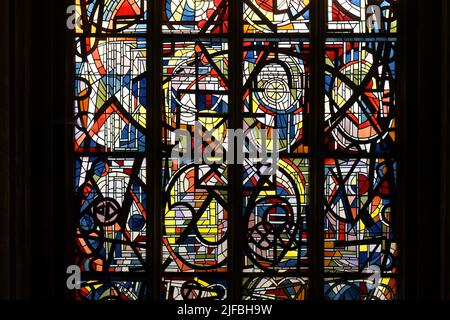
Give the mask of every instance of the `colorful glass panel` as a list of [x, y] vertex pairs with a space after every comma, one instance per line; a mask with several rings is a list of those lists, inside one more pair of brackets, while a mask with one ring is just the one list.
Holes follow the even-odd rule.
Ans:
[[146, 162], [144, 158], [80, 157], [75, 161], [75, 186], [80, 207], [76, 234], [77, 252], [77, 263], [82, 271], [111, 272], [143, 271], [145, 267], [146, 253], [146, 227], [147, 216], [146, 203], [147, 195], [145, 191], [146, 181]]
[[90, 280], [81, 282], [81, 287], [77, 292], [76, 300], [87, 301], [131, 301], [144, 300], [148, 299], [148, 291], [144, 282], [137, 282], [117, 280], [106, 281], [94, 280]]
[[146, 69], [146, 40], [141, 38], [132, 39], [124, 38], [77, 38], [76, 43], [75, 76], [75, 152], [144, 152], [146, 144], [145, 135], [147, 115], [147, 83], [145, 75]]
[[[397, 175], [397, 165], [395, 161], [390, 159], [326, 159], [325, 164], [325, 195], [326, 199], [325, 210], [325, 248], [324, 255], [325, 273], [329, 275], [333, 273], [342, 274], [344, 280], [353, 274], [366, 275], [362, 282], [368, 282], [390, 277], [394, 277], [397, 272], [397, 247], [394, 229], [395, 217], [393, 202], [395, 195]], [[371, 288], [375, 290], [384, 283], [379, 283]]]
[[163, 284], [162, 294], [164, 300], [225, 300], [227, 297], [227, 283], [225, 279], [215, 276], [187, 277], [172, 277], [164, 277], [162, 282]]
[[346, 300], [359, 301], [376, 301], [397, 300], [397, 280], [393, 278], [382, 278], [376, 286], [372, 286], [373, 280], [361, 279], [352, 280], [336, 279], [326, 279], [325, 284], [325, 300], [342, 301]]
[[276, 271], [281, 272], [307, 270], [308, 264], [307, 223], [309, 171], [307, 159], [291, 159], [283, 158], [278, 161], [278, 170], [274, 176], [262, 175], [255, 165], [247, 163], [244, 167], [244, 216], [247, 227], [244, 266], [244, 272], [253, 272]]
[[326, 97], [325, 101], [326, 143], [329, 149], [335, 151], [344, 151], [350, 153], [384, 154], [392, 151], [396, 138], [396, 123], [395, 119], [396, 111], [396, 68], [395, 43], [389, 42], [327, 42], [326, 49], [326, 83], [325, 87]]
[[284, 301], [293, 300], [295, 301], [306, 300], [308, 285], [307, 281], [302, 278], [296, 278], [290, 277], [286, 278], [280, 277], [252, 277], [244, 279], [243, 290], [243, 300], [260, 300], [275, 301], [273, 300]]
[[328, 31], [339, 33], [365, 33], [369, 34], [378, 33], [397, 33], [398, 21], [399, 0], [328, 0]]
[[[229, 59], [228, 34], [230, 26], [228, 0], [161, 0], [161, 13], [162, 55], [162, 79], [150, 79], [146, 66], [158, 67], [158, 61], [149, 60], [148, 47], [154, 46], [148, 32], [150, 0], [75, 0], [76, 14], [74, 73], [74, 180], [77, 208], [75, 223], [75, 263], [82, 269], [82, 284], [75, 297], [81, 300], [148, 300], [149, 238], [151, 219], [148, 215], [147, 179], [152, 173], [146, 162], [152, 151], [149, 147], [148, 87], [161, 83], [161, 119], [162, 155], [162, 182], [155, 192], [162, 196], [162, 222], [155, 221], [154, 228], [162, 227], [162, 251], [156, 255], [162, 269], [161, 294], [163, 300], [223, 300], [228, 298], [229, 281], [234, 278], [229, 267], [229, 221], [233, 216], [228, 203], [231, 182], [239, 178], [231, 175], [225, 158], [235, 147], [229, 134], [231, 119], [242, 116], [244, 162], [242, 166], [243, 206], [242, 281], [240, 289], [243, 300], [305, 300], [308, 296], [310, 269], [310, 185], [314, 188], [319, 180], [324, 183], [324, 297], [331, 300], [388, 300], [397, 298], [397, 255], [395, 195], [397, 182], [396, 142], [398, 89], [396, 64], [398, 0], [327, 0], [327, 21], [324, 65], [325, 69], [324, 108], [313, 105], [310, 87], [312, 51], [309, 32], [314, 18], [309, 11], [314, 2], [307, 0], [244, 0], [238, 3], [243, 9], [242, 77], [242, 109], [238, 111], [229, 99], [233, 97]], [[318, 156], [324, 167], [323, 181], [312, 171], [310, 147], [314, 140], [314, 115], [318, 115], [325, 129], [324, 156]], [[267, 151], [268, 163], [261, 162], [261, 151]], [[266, 173], [275, 163], [277, 168], [271, 175]], [[270, 135], [263, 138], [259, 130], [265, 130]]]
[[243, 24], [245, 33], [251, 34], [262, 33], [308, 33], [310, 26], [310, 0], [280, 0], [276, 1], [270, 0], [243, 0], [243, 10], [244, 20]]
[[[164, 99], [163, 122], [163, 186], [164, 190], [163, 253], [163, 271], [170, 272], [214, 271], [226, 272], [228, 216], [228, 173], [226, 164], [214, 163], [214, 156], [202, 157], [206, 148], [227, 148], [228, 108], [228, 45], [221, 41], [194, 41], [192, 42], [168, 42], [163, 44], [163, 87]], [[187, 159], [182, 160], [172, 155], [175, 149], [182, 150], [192, 156]], [[190, 136], [185, 141], [177, 139], [175, 132], [182, 129]], [[200, 148], [202, 158], [198, 162], [194, 157], [195, 150]], [[200, 136], [200, 141], [195, 140], [191, 143], [191, 137]], [[211, 135], [207, 140], [206, 132]]]
[[309, 109], [309, 93], [310, 69], [308, 61], [310, 53], [309, 43], [293, 41], [249, 41], [244, 43], [243, 85], [244, 99], [244, 129], [248, 131], [252, 128], [267, 129], [278, 129], [278, 146], [279, 152], [294, 153], [306, 153], [307, 149], [304, 145], [304, 121], [307, 117]]
[[75, 0], [76, 10], [76, 32], [82, 34], [112, 34], [127, 33], [131, 34], [140, 33], [145, 33], [147, 30], [147, 0]]
[[211, 34], [222, 34], [228, 32], [228, 0], [163, 0], [163, 25], [162, 29], [164, 33], [180, 34], [202, 34], [206, 33]]

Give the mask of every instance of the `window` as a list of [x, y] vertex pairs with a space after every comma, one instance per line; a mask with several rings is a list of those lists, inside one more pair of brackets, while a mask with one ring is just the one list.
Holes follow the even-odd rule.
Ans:
[[[397, 69], [397, 1], [355, 0], [287, 0], [283, 1], [171, 0], [152, 1], [140, 0], [76, 0], [79, 22], [74, 37], [74, 154], [76, 207], [74, 232], [75, 262], [82, 270], [82, 288], [76, 292], [76, 299], [163, 299], [168, 300], [191, 299], [297, 300], [320, 298], [342, 300], [395, 299], [397, 294], [397, 251], [395, 198], [398, 160], [396, 155], [398, 98]], [[237, 153], [244, 150], [244, 159], [239, 161]]]

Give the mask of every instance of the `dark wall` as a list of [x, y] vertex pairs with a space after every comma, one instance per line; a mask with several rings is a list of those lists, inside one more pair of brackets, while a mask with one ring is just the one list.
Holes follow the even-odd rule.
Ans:
[[[68, 147], [66, 138], [71, 127], [67, 110], [71, 90], [67, 85], [67, 62], [71, 57], [67, 51], [69, 38], [65, 27], [66, 9], [71, 0], [9, 0], [10, 10], [0, 10], [0, 31], [2, 47], [0, 58], [1, 103], [0, 108], [0, 273], [0, 298], [62, 299], [63, 295], [67, 226], [70, 181], [66, 181], [71, 164], [66, 161]], [[436, 299], [442, 297], [450, 298], [450, 277], [446, 271], [450, 264], [450, 217], [448, 212], [449, 192], [448, 184], [449, 164], [447, 151], [449, 146], [448, 131], [448, 7], [447, 1], [403, 0], [402, 59], [399, 68], [403, 95], [399, 97], [404, 109], [400, 117], [401, 134], [400, 139], [403, 151], [400, 179], [403, 198], [401, 202], [400, 292], [403, 299]]]
[[442, 66], [444, 46], [442, 41], [444, 32], [443, 6], [448, 1], [404, 1], [407, 5], [405, 19], [406, 46], [403, 59], [405, 71], [402, 75], [404, 84], [406, 123], [407, 132], [404, 153], [404, 164], [407, 170], [404, 179], [407, 187], [404, 225], [406, 238], [403, 245], [406, 261], [405, 296], [411, 299], [436, 299], [440, 297], [444, 283], [442, 278], [441, 259], [442, 248], [441, 233], [442, 195], [441, 191], [443, 174], [441, 170], [444, 150], [443, 145], [442, 126], [447, 124], [443, 122], [443, 94], [442, 77], [445, 72]]
[[2, 127], [2, 132], [8, 130], [7, 135], [8, 142], [3, 147], [8, 157], [3, 163], [3, 170], [5, 170], [5, 179], [2, 183], [8, 184], [4, 192], [8, 197], [8, 203], [1, 216], [8, 221], [9, 236], [8, 247], [5, 253], [6, 260], [4, 263], [9, 267], [6, 274], [10, 280], [5, 282], [9, 290], [9, 294], [4, 290], [4, 295], [8, 294], [10, 298], [24, 298], [29, 296], [31, 275], [30, 268], [30, 232], [31, 224], [30, 217], [31, 213], [30, 200], [30, 156], [29, 123], [30, 97], [29, 46], [29, 17], [25, 2], [12, 0], [9, 4], [9, 10], [2, 13], [10, 16], [6, 18], [9, 31], [9, 41], [7, 46], [9, 57], [7, 65], [9, 79], [7, 87], [4, 91], [8, 91], [7, 101], [3, 106], [5, 115]]
[[66, 250], [67, 210], [66, 205], [71, 198], [66, 190], [70, 190], [71, 182], [67, 181], [66, 167], [73, 165], [66, 160], [69, 148], [67, 144], [66, 134], [72, 130], [72, 126], [66, 119], [68, 102], [67, 98], [72, 92], [66, 82], [67, 62], [71, 54], [67, 54], [68, 46], [68, 31], [66, 27], [66, 8], [73, 0], [53, 0], [51, 1], [30, 1], [31, 14], [30, 43], [30, 149], [32, 160], [30, 164], [30, 195], [31, 251], [30, 258], [31, 274], [30, 285], [32, 298], [41, 299], [57, 298], [62, 299], [65, 282], [64, 275], [65, 267], [63, 254]]
[[64, 135], [69, 124], [65, 121], [66, 103], [65, 67], [67, 34], [65, 28], [65, 19], [66, 3], [71, 1], [59, 0], [36, 1], [28, 0], [3, 0], [0, 21], [1, 49], [0, 56], [1, 97], [0, 120], [0, 249], [0, 299], [48, 299], [56, 297], [61, 298], [62, 287], [64, 284], [63, 271], [64, 233], [66, 229], [64, 221], [65, 212], [64, 205], [67, 184], [65, 180], [65, 157], [66, 149]]

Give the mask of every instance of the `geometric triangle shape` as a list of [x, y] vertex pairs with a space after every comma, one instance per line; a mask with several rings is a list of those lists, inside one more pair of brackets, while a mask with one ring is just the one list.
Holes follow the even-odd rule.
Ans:
[[133, 16], [138, 14], [139, 13], [135, 12], [132, 6], [129, 1], [130, 0], [126, 0], [119, 9], [116, 15], [116, 17]]

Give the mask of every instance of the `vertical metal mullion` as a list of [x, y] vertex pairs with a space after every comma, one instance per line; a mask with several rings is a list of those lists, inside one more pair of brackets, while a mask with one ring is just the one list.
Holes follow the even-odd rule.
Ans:
[[[241, 180], [243, 166], [238, 164], [229, 164], [229, 189], [228, 193], [229, 209], [229, 228], [228, 265], [228, 277], [230, 289], [229, 298], [235, 301], [241, 300], [242, 291], [241, 289], [242, 283], [242, 255], [243, 233], [245, 232], [242, 207], [242, 185]], [[241, 0], [229, 0], [229, 71], [230, 83], [229, 94], [230, 101], [229, 105], [230, 123], [230, 127], [234, 129], [242, 128], [242, 49], [243, 19], [243, 4]], [[230, 141], [232, 148], [235, 145]]]
[[310, 140], [310, 172], [311, 180], [310, 189], [310, 218], [309, 233], [310, 255], [310, 288], [309, 297], [313, 300], [323, 300], [324, 277], [323, 266], [323, 209], [324, 187], [324, 128], [323, 124], [324, 104], [324, 67], [325, 45], [325, 21], [327, 6], [327, 0], [311, 1], [311, 46], [312, 50], [311, 59], [311, 111]]
[[161, 246], [162, 226], [162, 187], [161, 183], [162, 171], [162, 153], [161, 114], [162, 93], [161, 89], [162, 77], [161, 63], [162, 59], [162, 2], [159, 0], [147, 1], [147, 8], [148, 12], [147, 21], [147, 46], [148, 50], [147, 55], [147, 88], [149, 89], [147, 95], [151, 93], [151, 99], [148, 99], [147, 131], [150, 136], [151, 143], [146, 145], [147, 157], [151, 177], [149, 185], [150, 195], [146, 198], [151, 202], [148, 207], [152, 209], [149, 216], [152, 235], [147, 238], [152, 241], [147, 241], [147, 260], [152, 261], [151, 270], [148, 270], [148, 282], [150, 283], [152, 300], [159, 300], [161, 295], [160, 290], [161, 286], [162, 266]]

